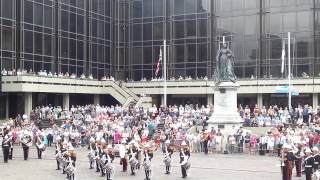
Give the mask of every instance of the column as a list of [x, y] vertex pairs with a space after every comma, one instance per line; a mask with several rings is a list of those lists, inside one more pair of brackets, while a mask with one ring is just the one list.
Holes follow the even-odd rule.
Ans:
[[100, 104], [100, 95], [98, 94], [94, 94], [94, 105]]
[[9, 93], [6, 93], [6, 116], [5, 114], [6, 119], [9, 119]]
[[257, 104], [259, 108], [262, 108], [263, 104], [263, 94], [262, 93], [258, 93], [257, 96]]
[[162, 93], [161, 98], [161, 105], [164, 105], [164, 95]]
[[213, 96], [215, 95], [211, 94], [207, 94], [207, 105], [213, 105]]
[[70, 104], [69, 99], [69, 94], [67, 93], [65, 94], [63, 94], [63, 105], [61, 105], [65, 108], [66, 106], [69, 110], [70, 106], [69, 102]]
[[26, 92], [24, 95], [24, 113], [25, 113], [29, 114], [32, 110], [32, 92]]
[[318, 105], [318, 97], [319, 99], [318, 95], [320, 94], [316, 93], [313, 93], [313, 106], [311, 107], [316, 108]]

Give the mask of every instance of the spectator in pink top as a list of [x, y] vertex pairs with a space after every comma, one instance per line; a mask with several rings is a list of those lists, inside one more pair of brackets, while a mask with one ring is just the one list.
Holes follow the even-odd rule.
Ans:
[[256, 135], [252, 134], [254, 135], [251, 135], [250, 141], [249, 154], [251, 154], [253, 152], [254, 155], [256, 151], [257, 138]]
[[120, 132], [118, 131], [116, 131], [115, 135], [114, 133], [114, 138], [115, 144], [120, 144], [122, 136]]

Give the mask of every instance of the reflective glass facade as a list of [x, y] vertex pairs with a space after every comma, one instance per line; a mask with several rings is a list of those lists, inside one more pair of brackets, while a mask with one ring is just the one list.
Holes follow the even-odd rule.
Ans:
[[311, 76], [319, 77], [320, 69], [320, 0], [18, 0], [0, 0], [0, 10], [0, 47], [1, 69], [23, 68], [37, 71], [44, 69], [48, 71], [76, 73], [77, 75], [92, 73], [94, 77], [113, 75], [117, 78], [139, 80], [143, 78], [151, 79], [155, 73], [155, 68], [159, 55], [160, 47], [166, 38], [168, 46], [167, 65], [169, 76], [212, 77], [216, 53], [221, 45], [223, 36], [235, 55], [235, 71], [238, 78], [281, 78], [281, 58], [282, 40], [287, 37], [288, 30], [292, 35], [291, 52], [293, 77], [300, 77], [303, 72]]
[[[314, 0], [131, 0], [130, 5], [130, 31], [131, 35], [130, 42], [131, 52], [129, 62], [132, 66], [131, 75], [132, 79], [138, 80], [144, 77], [151, 78], [154, 73], [159, 51], [159, 47], [162, 43], [162, 39], [167, 39], [169, 46], [168, 68], [170, 76], [192, 76], [193, 78], [207, 76], [212, 77], [216, 53], [221, 45], [223, 36], [235, 55], [235, 72], [238, 78], [281, 78], [281, 61], [282, 39], [287, 37], [287, 32], [290, 31], [292, 37], [291, 44], [292, 72], [294, 77], [300, 77], [303, 72], [316, 76], [320, 73], [319, 60], [319, 26], [320, 0]], [[284, 48], [288, 48], [287, 41]]]
[[1, 69], [31, 69], [36, 72], [43, 70], [58, 72], [64, 72], [75, 73], [79, 76], [83, 73], [88, 74], [92, 73], [94, 77], [100, 77], [104, 75], [111, 75], [112, 30], [113, 26], [112, 10], [113, 0], [18, 0], [1, 0], [1, 30], [2, 43], [0, 47], [2, 64]]

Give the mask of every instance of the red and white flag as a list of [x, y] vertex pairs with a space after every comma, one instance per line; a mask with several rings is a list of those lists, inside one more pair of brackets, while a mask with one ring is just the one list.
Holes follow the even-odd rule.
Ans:
[[160, 53], [156, 68], [155, 75], [157, 78], [158, 72], [159, 74], [162, 59], [162, 51], [160, 47]]

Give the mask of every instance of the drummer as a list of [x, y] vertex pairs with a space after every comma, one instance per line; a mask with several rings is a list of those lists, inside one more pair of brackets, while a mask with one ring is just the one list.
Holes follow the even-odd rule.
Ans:
[[[67, 155], [69, 158], [69, 163], [68, 165], [70, 165], [70, 162], [72, 164], [75, 169], [76, 158], [76, 154], [75, 150], [70, 142], [68, 145], [68, 150]], [[72, 175], [67, 174], [67, 178], [71, 180], [74, 180], [75, 177], [73, 172]]]

